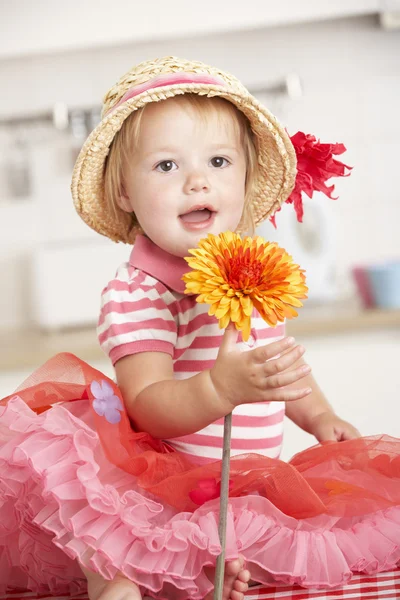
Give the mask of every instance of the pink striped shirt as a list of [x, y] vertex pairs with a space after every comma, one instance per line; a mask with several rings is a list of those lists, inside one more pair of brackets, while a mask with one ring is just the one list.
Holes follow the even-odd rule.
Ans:
[[[101, 309], [98, 327], [98, 336], [101, 347], [114, 364], [122, 357], [140, 352], [152, 351], [168, 353], [172, 357], [175, 377], [179, 379], [187, 378], [212, 367], [217, 356], [223, 333], [214, 317], [208, 315], [208, 305], [197, 303], [195, 295], [185, 295], [182, 275], [190, 269], [183, 258], [173, 256], [160, 249], [144, 236], [138, 236], [128, 263], [123, 263], [102, 293]], [[232, 455], [254, 452], [276, 458], [280, 453], [283, 434], [284, 402], [267, 403], [243, 403], [233, 411], [232, 428]], [[222, 458], [223, 418], [195, 433], [168, 440], [171, 445], [200, 464]], [[239, 339], [238, 348], [244, 351], [281, 339], [284, 334], [284, 324], [271, 329], [254, 310], [251, 335], [246, 343]]]

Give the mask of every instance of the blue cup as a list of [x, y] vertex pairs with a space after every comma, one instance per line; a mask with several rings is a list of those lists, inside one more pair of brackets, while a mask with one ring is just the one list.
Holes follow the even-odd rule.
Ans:
[[391, 309], [400, 308], [400, 262], [393, 262], [380, 265], [371, 266], [367, 268], [367, 274], [369, 281], [371, 290], [376, 306], [380, 308]]

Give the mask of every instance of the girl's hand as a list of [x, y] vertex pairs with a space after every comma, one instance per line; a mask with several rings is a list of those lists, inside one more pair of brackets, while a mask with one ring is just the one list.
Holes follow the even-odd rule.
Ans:
[[239, 351], [236, 346], [237, 332], [232, 324], [226, 330], [217, 358], [213, 367], [210, 371], [210, 375], [214, 388], [227, 410], [231, 410], [240, 404], [256, 402], [282, 401], [286, 402], [300, 399], [311, 393], [311, 388], [290, 389], [288, 386], [298, 381], [310, 373], [311, 368], [305, 364], [291, 370], [290, 369], [303, 354], [305, 350], [302, 346], [296, 345], [294, 338], [288, 338], [245, 352]]
[[328, 411], [320, 414], [313, 418], [310, 424], [308, 431], [317, 438], [318, 442], [337, 441], [343, 441], [362, 437], [358, 430], [349, 423], [341, 419], [333, 412]]

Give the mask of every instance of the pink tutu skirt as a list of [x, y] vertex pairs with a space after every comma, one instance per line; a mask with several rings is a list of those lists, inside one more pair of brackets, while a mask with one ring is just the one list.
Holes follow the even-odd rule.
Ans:
[[[0, 401], [0, 595], [17, 588], [44, 594], [76, 594], [87, 590], [79, 563], [111, 580], [119, 570], [139, 585], [142, 592], [154, 598], [180, 600], [200, 600], [214, 587], [203, 568], [214, 566], [220, 550], [218, 534], [220, 461], [202, 466], [193, 464], [166, 445], [145, 433], [133, 431], [115, 383], [71, 354], [60, 354], [32, 375], [15, 394]], [[227, 537], [227, 561], [243, 554], [254, 580], [265, 584], [300, 585], [306, 587], [330, 587], [342, 585], [355, 573], [371, 573], [394, 569], [400, 560], [400, 441], [384, 435], [316, 446], [295, 456], [289, 463], [256, 455], [243, 455], [232, 459]]]

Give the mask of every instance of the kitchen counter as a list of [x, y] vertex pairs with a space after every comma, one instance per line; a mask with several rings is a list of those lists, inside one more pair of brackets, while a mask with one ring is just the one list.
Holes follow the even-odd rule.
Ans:
[[[71, 352], [88, 362], [98, 361], [106, 358], [99, 347], [94, 324], [92, 328], [80, 329], [74, 329], [52, 332], [44, 332], [37, 329], [30, 329], [22, 331], [0, 331], [0, 371], [5, 371], [23, 368], [35, 368], [58, 352]], [[336, 304], [320, 306], [307, 306], [300, 311], [298, 318], [287, 323], [287, 333], [299, 339], [310, 336], [322, 336], [384, 328], [400, 328], [400, 310], [361, 310], [355, 306]]]

